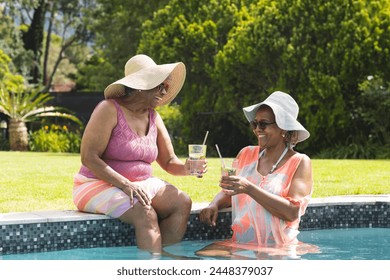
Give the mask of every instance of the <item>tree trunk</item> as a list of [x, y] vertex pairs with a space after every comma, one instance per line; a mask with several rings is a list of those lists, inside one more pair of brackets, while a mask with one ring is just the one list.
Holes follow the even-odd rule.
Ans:
[[10, 149], [13, 151], [27, 151], [28, 147], [28, 139], [27, 128], [25, 122], [12, 119], [10, 119], [9, 128], [9, 135]]
[[47, 75], [48, 70], [48, 66], [49, 54], [51, 39], [52, 28], [55, 15], [56, 5], [53, 1], [49, 1], [48, 6], [49, 4], [50, 16], [49, 23], [47, 32], [46, 41], [45, 51], [43, 65], [43, 85], [49, 89], [51, 85], [48, 85], [48, 73]]
[[40, 61], [42, 50], [43, 39], [44, 33], [44, 26], [46, 7], [45, 0], [40, 0], [38, 6], [34, 9], [34, 13], [32, 21], [26, 33], [24, 33], [23, 38], [24, 46], [26, 50], [31, 50], [34, 54], [34, 61], [32, 62], [31, 79], [31, 83], [35, 84], [39, 83], [41, 74], [40, 67]]

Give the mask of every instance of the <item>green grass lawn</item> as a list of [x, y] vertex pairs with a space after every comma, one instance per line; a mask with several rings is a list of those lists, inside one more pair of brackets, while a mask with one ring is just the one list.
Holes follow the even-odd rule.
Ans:
[[[77, 172], [80, 166], [80, 154], [35, 153], [31, 152], [0, 152], [0, 213], [42, 210], [61, 210], [75, 209], [72, 200], [73, 175]], [[313, 160], [314, 184], [315, 182], [313, 197], [322, 197], [340, 195], [371, 194], [390, 194], [390, 160]], [[203, 178], [189, 177], [178, 177], [167, 174], [154, 163], [154, 175], [168, 181], [189, 194], [194, 202], [209, 202], [219, 190], [218, 184], [220, 173], [220, 162], [218, 158], [208, 158], [208, 172]]]

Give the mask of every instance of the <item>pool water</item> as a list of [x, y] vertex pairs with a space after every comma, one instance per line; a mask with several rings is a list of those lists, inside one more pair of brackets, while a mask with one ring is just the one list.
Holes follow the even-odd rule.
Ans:
[[300, 232], [299, 241], [315, 244], [320, 248], [321, 252], [320, 254], [305, 255], [303, 258], [317, 260], [390, 260], [390, 228], [361, 228], [357, 229], [342, 229], [320, 230]]
[[[275, 254], [270, 254], [262, 252], [261, 259], [296, 259], [319, 260], [390, 260], [390, 228], [359, 228], [357, 229], [338, 229], [324, 230], [302, 231], [299, 236], [299, 240], [304, 243], [316, 245], [319, 249], [319, 253], [308, 253], [297, 256], [286, 255], [279, 258], [275, 258]], [[134, 246], [101, 248], [76, 249], [60, 251], [7, 255], [0, 256], [0, 259], [7, 260], [137, 260], [160, 259], [216, 259], [212, 257], [200, 257], [194, 254], [197, 251], [212, 243], [214, 241], [184, 241], [179, 243], [165, 248], [167, 252], [173, 255], [173, 257], [157, 256], [153, 256], [149, 253], [138, 249]], [[259, 259], [259, 253], [248, 250], [244, 250], [237, 253], [238, 257], [253, 259]]]

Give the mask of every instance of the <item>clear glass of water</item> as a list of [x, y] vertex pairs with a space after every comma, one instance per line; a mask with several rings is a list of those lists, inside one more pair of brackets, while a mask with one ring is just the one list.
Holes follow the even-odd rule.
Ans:
[[189, 151], [190, 173], [191, 175], [195, 175], [199, 178], [203, 178], [203, 166], [205, 163], [207, 146], [206, 145], [198, 144], [190, 144], [188, 145]]

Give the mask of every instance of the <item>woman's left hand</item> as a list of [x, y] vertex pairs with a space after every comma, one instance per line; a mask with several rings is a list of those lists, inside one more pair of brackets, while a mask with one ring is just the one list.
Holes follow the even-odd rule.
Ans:
[[222, 189], [227, 193], [231, 195], [234, 195], [242, 193], [248, 193], [249, 190], [252, 185], [246, 178], [237, 176], [222, 176], [219, 184]]

